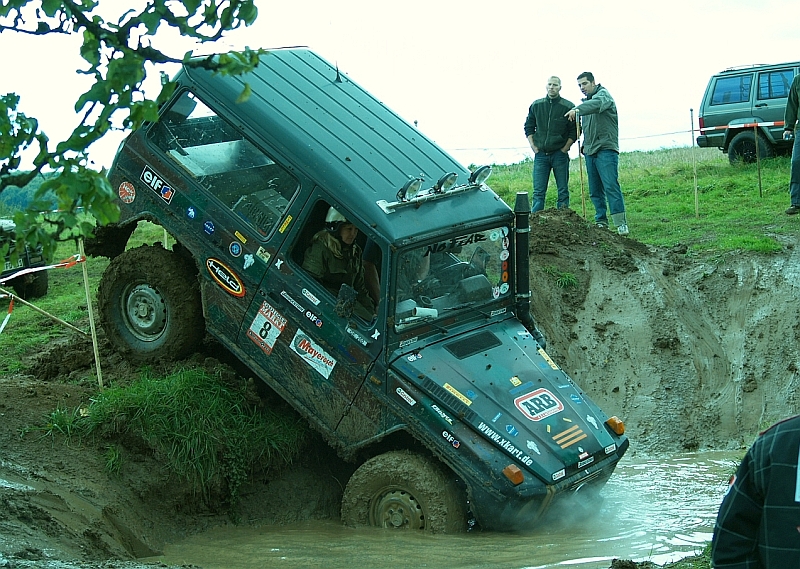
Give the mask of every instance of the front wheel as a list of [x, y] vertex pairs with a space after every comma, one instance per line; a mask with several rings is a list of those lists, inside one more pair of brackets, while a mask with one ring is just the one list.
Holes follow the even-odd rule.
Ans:
[[144, 363], [159, 360], [169, 361], [183, 358], [195, 350], [205, 331], [196, 268], [191, 260], [158, 246], [144, 246], [124, 252], [112, 260], [103, 275], [98, 290], [98, 303], [102, 325], [110, 343], [128, 359], [136, 363]]
[[342, 502], [342, 519], [344, 524], [350, 526], [364, 525], [394, 529], [409, 529], [424, 530], [436, 533], [466, 531], [466, 499], [464, 491], [458, 487], [451, 473], [435, 460], [409, 451], [392, 451], [372, 458], [359, 467], [352, 476], [346, 487]]
[[742, 163], [755, 163], [757, 159], [756, 150], [758, 151], [758, 159], [770, 158], [774, 156], [774, 149], [766, 139], [760, 135], [756, 136], [753, 132], [747, 131], [738, 133], [731, 141], [728, 148], [729, 160], [731, 164]]

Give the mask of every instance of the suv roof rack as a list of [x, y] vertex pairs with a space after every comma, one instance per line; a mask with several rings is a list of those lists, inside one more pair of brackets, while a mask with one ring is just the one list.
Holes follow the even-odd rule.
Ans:
[[746, 65], [734, 66], [723, 69], [720, 73], [726, 73], [758, 68], [784, 67], [789, 66], [793, 66], [800, 65], [800, 62], [781, 62], [783, 63], [759, 64], [750, 64]]

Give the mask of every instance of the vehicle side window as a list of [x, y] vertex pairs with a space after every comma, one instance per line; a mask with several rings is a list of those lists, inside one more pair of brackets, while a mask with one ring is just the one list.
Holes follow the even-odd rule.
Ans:
[[[342, 301], [349, 303], [351, 313], [368, 322], [372, 320], [376, 312], [376, 296], [380, 298], [380, 293], [375, 294], [376, 288], [380, 286], [378, 280], [371, 278], [380, 274], [381, 254], [379, 249], [375, 252], [374, 247], [370, 247], [369, 258], [365, 257], [366, 237], [355, 222], [350, 220], [343, 214], [325, 202], [321, 201], [315, 204], [309, 217], [293, 246], [292, 258], [301, 265], [302, 269], [323, 286], [337, 300], [337, 308]], [[342, 296], [343, 284], [351, 291]], [[346, 296], [353, 293], [352, 299]]]
[[185, 172], [249, 224], [263, 237], [267, 236], [278, 223], [300, 185], [292, 175], [244, 137], [240, 131], [229, 124], [189, 92], [184, 92], [149, 130], [147, 137]]
[[772, 71], [759, 74], [758, 97], [759, 100], [782, 98], [788, 97], [790, 88], [794, 75], [792, 68], [784, 70]]
[[745, 102], [749, 100], [752, 80], [752, 74], [746, 74], [729, 77], [722, 77], [718, 78], [715, 84], [710, 105], [716, 105]]

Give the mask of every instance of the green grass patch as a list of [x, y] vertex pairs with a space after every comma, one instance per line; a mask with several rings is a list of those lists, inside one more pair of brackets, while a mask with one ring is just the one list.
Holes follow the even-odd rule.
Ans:
[[[45, 350], [49, 346], [80, 335], [16, 299], [12, 313], [4, 331], [0, 336], [0, 374], [18, 373], [26, 370], [25, 357]], [[35, 307], [89, 334], [90, 330], [86, 292], [83, 273], [85, 264], [78, 264], [72, 267], [49, 269], [48, 276], [49, 281], [48, 292], [46, 296], [30, 301]], [[86, 274], [95, 317], [98, 318], [96, 302], [97, 286], [108, 264], [108, 258], [90, 257], [85, 262]], [[164, 231], [160, 226], [147, 222], [140, 222], [129, 242], [128, 248], [165, 241]], [[74, 240], [59, 243], [53, 263], [57, 264], [79, 253], [79, 246]], [[8, 300], [0, 300], [0, 323], [5, 318], [8, 308]], [[168, 235], [167, 240], [169, 247], [176, 241]], [[14, 293], [10, 286], [1, 287]]]
[[[285, 466], [297, 456], [307, 433], [307, 424], [294, 416], [256, 408], [246, 403], [244, 382], [241, 388], [234, 388], [202, 369], [179, 369], [162, 379], [146, 375], [129, 386], [112, 388], [97, 392], [89, 404], [72, 410], [58, 409], [49, 415], [44, 424], [27, 430], [54, 438], [63, 437], [68, 444], [92, 435], [105, 437], [132, 436], [146, 444], [165, 464], [171, 473], [204, 499], [222, 492], [232, 508], [237, 504], [239, 486], [255, 469]], [[121, 449], [112, 443], [104, 454], [107, 472], [117, 472], [123, 467]]]
[[[645, 152], [621, 153], [619, 175], [632, 237], [647, 244], [665, 247], [686, 244], [692, 254], [746, 251], [767, 254], [782, 250], [783, 242], [795, 235], [800, 229], [800, 220], [786, 215], [784, 211], [789, 205], [788, 185], [790, 158], [784, 157], [762, 160], [760, 164], [731, 166], [726, 156], [717, 149], [704, 149], [688, 147]], [[494, 166], [489, 184], [512, 208], [518, 191], [532, 192], [532, 160], [527, 160], [516, 164]], [[592, 220], [594, 216], [594, 209], [589, 198], [585, 162], [576, 158], [570, 164], [570, 192], [571, 208], [581, 214]], [[555, 208], [557, 195], [555, 182], [551, 179], [544, 207]]]

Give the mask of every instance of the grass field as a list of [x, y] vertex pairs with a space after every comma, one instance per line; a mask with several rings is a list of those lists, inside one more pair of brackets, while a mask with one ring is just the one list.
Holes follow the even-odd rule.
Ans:
[[[679, 243], [686, 244], [692, 254], [740, 250], [770, 253], [782, 249], [781, 241], [796, 234], [800, 228], [800, 218], [787, 216], [784, 212], [789, 205], [788, 186], [790, 159], [786, 157], [764, 160], [759, 164], [731, 166], [726, 156], [717, 149], [685, 148], [620, 154], [619, 175], [631, 231], [630, 237], [648, 244], [671, 247]], [[495, 166], [488, 183], [506, 202], [512, 205], [517, 191], [532, 191], [531, 173], [533, 163], [529, 160], [517, 164]], [[589, 199], [584, 162], [573, 158], [570, 168], [571, 208], [583, 215], [593, 221], [594, 210]], [[556, 195], [555, 183], [551, 178], [545, 207], [555, 207]]]

